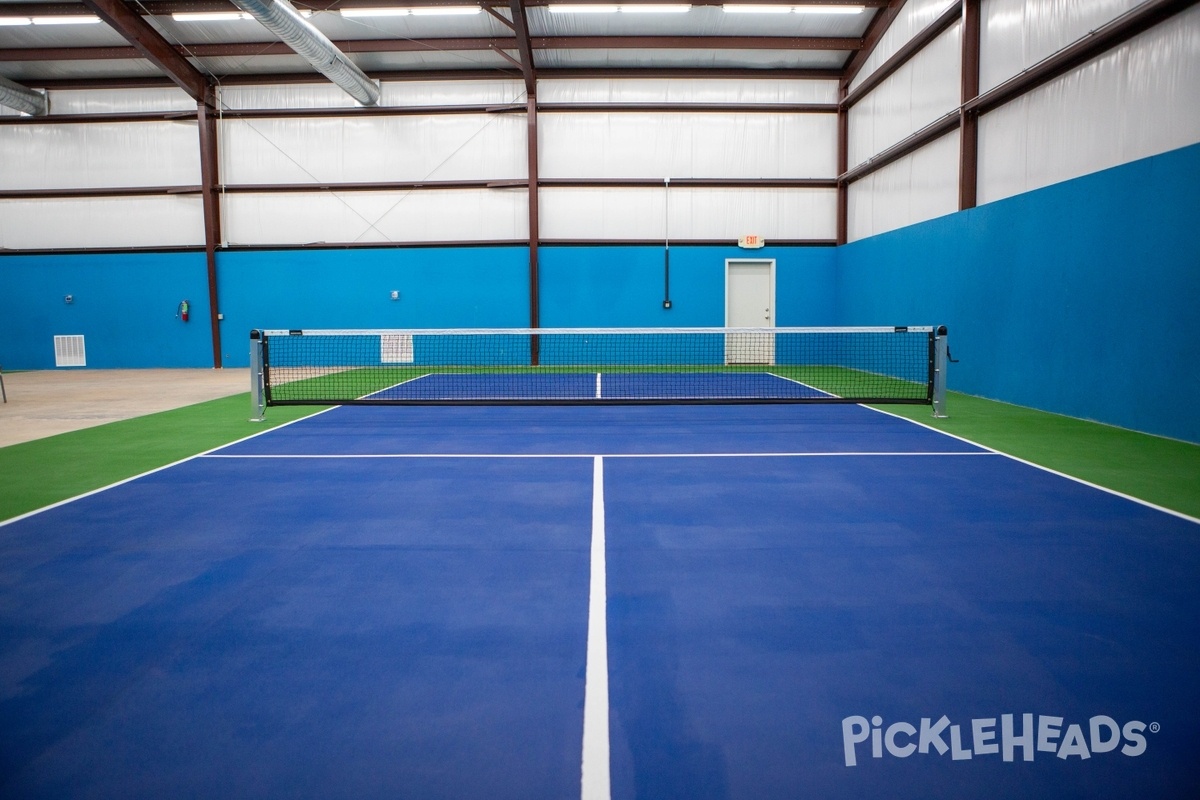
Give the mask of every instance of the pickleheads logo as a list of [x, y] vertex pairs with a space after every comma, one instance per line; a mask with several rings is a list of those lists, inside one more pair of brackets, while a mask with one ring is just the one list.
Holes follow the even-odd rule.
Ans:
[[1121, 724], [1107, 715], [1095, 715], [1085, 722], [1066, 723], [1063, 717], [1025, 713], [1018, 720], [1015, 714], [1004, 714], [998, 717], [971, 719], [967, 725], [954, 724], [945, 714], [935, 721], [929, 717], [922, 717], [917, 725], [904, 721], [892, 722], [885, 727], [883, 717], [848, 716], [841, 721], [846, 767], [856, 767], [860, 755], [865, 757], [868, 746], [871, 758], [882, 759], [885, 753], [895, 758], [906, 758], [918, 754], [925, 755], [935, 751], [938, 756], [949, 754], [952, 761], [969, 760], [977, 756], [1000, 755], [1004, 762], [1013, 762], [1019, 749], [1022, 761], [1034, 761], [1036, 753], [1048, 753], [1064, 760], [1072, 758], [1089, 759], [1092, 755], [1116, 752], [1128, 757], [1140, 757], [1147, 749], [1146, 733], [1158, 733], [1160, 724], [1132, 720]]

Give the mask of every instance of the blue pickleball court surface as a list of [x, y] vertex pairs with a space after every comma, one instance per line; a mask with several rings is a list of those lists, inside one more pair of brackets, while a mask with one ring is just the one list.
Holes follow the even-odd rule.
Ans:
[[[1196, 797], [1200, 699], [1200, 526], [875, 411], [853, 406], [339, 408], [0, 527], [0, 797], [580, 798], [585, 693], [606, 680], [611, 798]], [[596, 475], [602, 475], [605, 581], [601, 620], [588, 616]], [[602, 677], [587, 671], [588, 624], [602, 626], [609, 663]]]
[[465, 373], [434, 373], [411, 379], [370, 395], [375, 400], [449, 400], [457, 398], [471, 398], [477, 400], [529, 400], [548, 399], [580, 401], [602, 398], [628, 400], [660, 399], [665, 400], [703, 399], [708, 400], [759, 398], [788, 399], [823, 397], [827, 394], [811, 386], [768, 372], [711, 373], [697, 372], [643, 372], [477, 374]]

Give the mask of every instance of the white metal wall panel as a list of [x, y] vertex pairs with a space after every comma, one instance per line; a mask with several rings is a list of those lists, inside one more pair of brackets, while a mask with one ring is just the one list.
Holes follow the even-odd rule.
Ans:
[[543, 103], [681, 103], [808, 104], [812, 103], [833, 104], [837, 102], [838, 81], [762, 79], [667, 79], [543, 79], [538, 81], [538, 100]]
[[836, 189], [734, 189], [672, 188], [667, 199], [664, 190], [586, 188], [543, 188], [540, 192], [540, 235], [547, 240], [597, 240], [662, 239], [667, 235], [673, 241], [688, 239], [734, 239], [747, 234], [760, 234], [769, 242], [773, 239], [834, 239], [836, 235]]
[[900, 12], [869, 57], [851, 85], [851, 89], [854, 89], [919, 33], [931, 24], [956, 1], [954, 0], [908, 0]]
[[54, 90], [49, 92], [51, 114], [79, 114], [196, 111], [196, 102], [181, 89], [172, 87], [149, 87], [129, 89]]
[[225, 120], [220, 123], [223, 180], [230, 184], [506, 179], [527, 177], [526, 119], [523, 114], [456, 114], [452, 115], [342, 118]]
[[850, 185], [848, 200], [848, 239], [853, 241], [955, 212], [958, 208], [958, 185], [959, 131], [954, 131], [915, 152], [881, 169]]
[[1141, 4], [1144, 0], [985, 0], [982, 5], [980, 71], [980, 91], [987, 91], [1028, 68], [1097, 28]]
[[589, 113], [557, 113], [539, 115], [540, 176], [547, 178], [828, 178], [836, 176], [836, 114], [746, 114], [675, 112], [668, 113], [640, 112], [607, 114]]
[[956, 23], [850, 109], [849, 124], [849, 165], [855, 166], [958, 108], [961, 100], [961, 23]]
[[[381, 87], [380, 106], [425, 106], [506, 104], [523, 100], [525, 93], [523, 82], [516, 80], [487, 80], [483, 81], [438, 81], [384, 82]], [[223, 108], [234, 109], [355, 108], [357, 103], [342, 88], [326, 83], [268, 86], [231, 86], [221, 88], [220, 99]]]
[[18, 200], [0, 200], [0, 248], [15, 250], [189, 246], [204, 246], [201, 198], [197, 196], [175, 196]]
[[318, 243], [383, 243], [520, 240], [528, 237], [528, 202], [525, 190], [479, 190], [419, 190], [404, 192], [229, 194], [223, 200], [226, 240], [232, 245], [298, 245]]
[[195, 121], [176, 122], [103, 123], [58, 125], [53, 123], [0, 126], [0, 189], [49, 189], [181, 185], [197, 185], [200, 181], [198, 131]]
[[1200, 139], [1200, 6], [1179, 15], [1064, 76], [980, 118], [979, 203], [985, 203], [1195, 143]]

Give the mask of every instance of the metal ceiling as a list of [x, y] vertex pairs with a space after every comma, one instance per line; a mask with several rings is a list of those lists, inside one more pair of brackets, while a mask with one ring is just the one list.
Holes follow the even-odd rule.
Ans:
[[[540, 77], [573, 76], [667, 75], [846, 78], [904, 0], [808, 0], [802, 5], [824, 12], [859, 7], [858, 13], [733, 13], [748, 6], [790, 9], [799, 3], [768, 0], [697, 1], [681, 13], [646, 13], [651, 0], [630, 0], [613, 13], [555, 13], [547, 0], [482, 0], [298, 0], [293, 5], [308, 16], [308, 21], [373, 79], [437, 77], [526, 77], [527, 68]], [[171, 14], [239, 11], [231, 0], [115, 0], [72, 2], [57, 0], [0, 0], [0, 75], [30, 88], [171, 84], [174, 78], [130, 38], [130, 27], [108, 24], [2, 24], [6, 20], [94, 15], [97, 5], [122, 5], [156, 34], [159, 40], [214, 84], [324, 80], [310, 65], [253, 18], [228, 21], [182, 21]], [[480, 8], [476, 13], [459, 15], [343, 16], [342, 10], [377, 8]]]

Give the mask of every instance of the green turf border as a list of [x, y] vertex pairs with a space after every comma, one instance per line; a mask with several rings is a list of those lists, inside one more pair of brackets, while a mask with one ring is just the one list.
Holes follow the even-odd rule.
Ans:
[[[320, 407], [272, 407], [265, 422], [249, 422], [250, 396], [246, 393], [177, 409], [0, 448], [0, 520], [8, 519], [109, 485], [315, 413]], [[934, 420], [929, 406], [884, 406], [880, 409], [1092, 483], [1200, 519], [1200, 446], [961, 394], [948, 393], [949, 419]]]
[[948, 419], [934, 419], [928, 406], [881, 406], [877, 408], [1033, 463], [1195, 518], [1200, 518], [1200, 445], [1174, 440], [949, 391], [947, 398]]
[[0, 520], [8, 519], [112, 484], [321, 411], [319, 407], [273, 408], [264, 422], [249, 422], [251, 406], [249, 392], [237, 395], [0, 448]]

